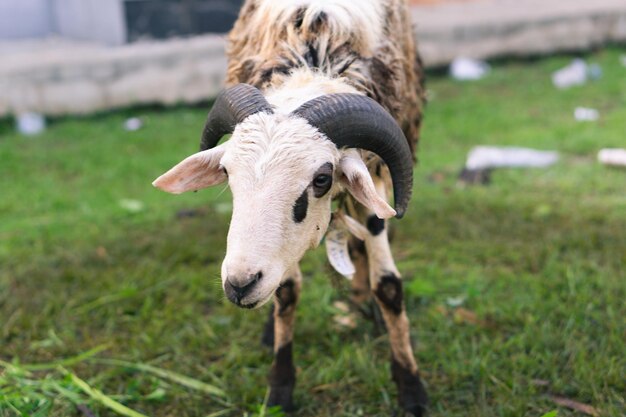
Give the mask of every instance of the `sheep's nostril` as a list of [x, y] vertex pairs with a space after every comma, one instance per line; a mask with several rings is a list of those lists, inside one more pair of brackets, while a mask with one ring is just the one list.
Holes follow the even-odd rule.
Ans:
[[263, 273], [260, 271], [255, 274], [249, 274], [246, 280], [237, 279], [237, 277], [228, 277], [226, 283], [225, 287], [226, 293], [229, 299], [237, 304], [246, 296], [263, 277]]

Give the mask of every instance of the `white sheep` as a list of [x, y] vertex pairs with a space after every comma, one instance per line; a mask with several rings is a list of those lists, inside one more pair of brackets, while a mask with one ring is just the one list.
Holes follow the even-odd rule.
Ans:
[[[427, 400], [410, 343], [408, 318], [405, 313], [400, 275], [392, 258], [384, 219], [403, 216], [411, 196], [413, 163], [423, 106], [422, 68], [413, 41], [407, 2], [399, 0], [247, 0], [229, 37], [227, 87], [218, 98], [209, 114], [202, 136], [201, 151], [187, 158], [153, 182], [155, 186], [174, 194], [228, 182], [233, 194], [233, 211], [221, 273], [226, 298], [242, 308], [257, 308], [274, 297], [273, 326], [274, 361], [270, 377], [270, 404], [293, 410], [292, 395], [295, 382], [292, 348], [295, 307], [299, 296], [302, 279], [298, 264], [308, 249], [318, 245], [327, 230], [331, 216], [331, 202], [340, 196], [343, 209], [369, 229], [363, 241], [351, 240], [351, 254], [357, 270], [353, 282], [353, 299], [363, 303], [372, 293], [388, 328], [392, 353], [391, 373], [398, 387], [399, 404], [417, 417], [424, 414]], [[392, 184], [395, 200], [395, 209], [386, 202]], [[231, 139], [218, 146], [219, 141], [226, 133], [232, 133]]]

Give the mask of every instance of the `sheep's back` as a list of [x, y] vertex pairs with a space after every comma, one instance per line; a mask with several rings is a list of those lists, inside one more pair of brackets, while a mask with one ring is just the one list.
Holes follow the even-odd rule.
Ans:
[[380, 103], [397, 121], [404, 131], [413, 153], [418, 142], [424, 98], [422, 65], [414, 43], [411, 22], [406, 1], [398, 0], [377, 1], [373, 0], [335, 0], [331, 1], [311, 0], [247, 0], [242, 9], [239, 18], [229, 36], [227, 85], [243, 82], [251, 84], [262, 90], [280, 86], [295, 68], [306, 68], [339, 78]]

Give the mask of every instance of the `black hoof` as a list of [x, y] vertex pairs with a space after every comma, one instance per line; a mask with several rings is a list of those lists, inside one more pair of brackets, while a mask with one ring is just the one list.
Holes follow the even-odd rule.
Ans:
[[268, 402], [268, 407], [280, 406], [284, 412], [293, 412], [295, 409], [292, 398], [292, 395], [294, 387], [293, 385], [288, 385], [286, 386], [277, 386], [271, 387]]
[[402, 409], [416, 417], [422, 417], [426, 415], [428, 400], [428, 395], [421, 381], [418, 373], [414, 374], [394, 360], [392, 360], [392, 373], [393, 379], [397, 386], [398, 390], [398, 400], [399, 404]]
[[281, 406], [284, 412], [288, 412], [294, 409], [292, 400], [292, 396], [296, 381], [296, 370], [293, 365], [292, 352], [292, 343], [290, 342], [277, 350], [270, 374], [269, 380], [270, 392], [268, 403], [271, 406]]

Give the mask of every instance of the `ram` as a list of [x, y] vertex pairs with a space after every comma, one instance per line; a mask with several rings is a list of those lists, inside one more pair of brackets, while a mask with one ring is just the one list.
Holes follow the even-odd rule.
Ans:
[[[332, 200], [337, 200], [340, 209], [365, 226], [367, 233], [351, 240], [350, 251], [356, 270], [352, 285], [353, 299], [361, 303], [373, 298], [380, 309], [389, 335], [392, 354], [391, 369], [401, 407], [417, 417], [425, 412], [427, 398], [412, 350], [400, 276], [391, 254], [385, 218], [403, 217], [411, 196], [413, 167], [424, 99], [422, 68], [413, 38], [406, 0], [247, 0], [229, 37], [227, 87], [214, 102], [202, 134], [201, 149], [155, 180], [154, 186], [175, 194], [228, 182], [233, 194], [233, 214], [227, 238], [227, 252], [221, 268], [222, 285], [228, 299], [242, 308], [256, 308], [274, 298], [272, 338], [275, 356], [270, 376], [270, 403], [291, 411], [295, 376], [292, 354], [295, 309], [300, 295], [302, 276], [298, 265], [307, 250], [318, 245], [329, 227]], [[393, 188], [394, 209], [386, 202]], [[231, 132], [230, 139], [219, 145], [220, 138]]]

